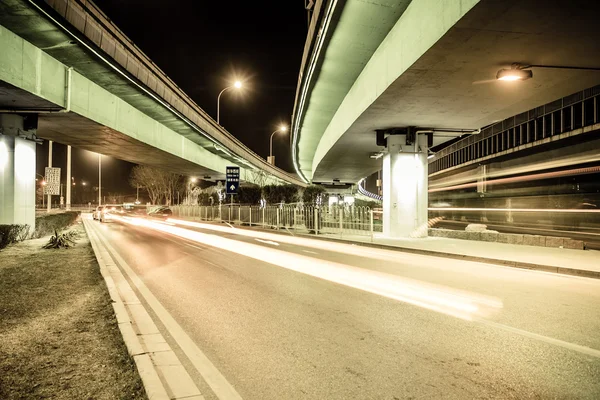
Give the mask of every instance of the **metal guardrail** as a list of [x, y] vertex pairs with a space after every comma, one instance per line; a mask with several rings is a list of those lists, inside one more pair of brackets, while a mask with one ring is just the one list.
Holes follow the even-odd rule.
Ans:
[[368, 207], [356, 206], [326, 206], [320, 207], [300, 205], [276, 205], [263, 207], [232, 204], [223, 204], [219, 206], [190, 206], [182, 205], [170, 207], [174, 217], [185, 218], [202, 221], [212, 221], [251, 226], [257, 226], [279, 230], [287, 230], [291, 232], [308, 232], [318, 234], [338, 235], [342, 238], [346, 235], [372, 236], [376, 233], [382, 232], [382, 226], [378, 217], [373, 215], [378, 213]]

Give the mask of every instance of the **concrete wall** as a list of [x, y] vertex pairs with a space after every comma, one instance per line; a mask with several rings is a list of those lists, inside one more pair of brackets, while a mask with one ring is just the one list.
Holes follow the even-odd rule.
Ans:
[[558, 248], [579, 249], [584, 250], [584, 241], [571, 239], [569, 238], [522, 234], [515, 234], [499, 233], [494, 231], [472, 232], [457, 230], [429, 228], [429, 236], [450, 238], [477, 241], [482, 241], [521, 245], [525, 245], [547, 247]]

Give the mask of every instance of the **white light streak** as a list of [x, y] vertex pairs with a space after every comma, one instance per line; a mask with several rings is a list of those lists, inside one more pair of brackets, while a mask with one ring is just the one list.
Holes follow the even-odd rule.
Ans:
[[[171, 226], [137, 218], [126, 218], [118, 218], [126, 223], [142, 226], [231, 252], [294, 271], [413, 305], [423, 308], [466, 320], [472, 320], [475, 314], [481, 316], [502, 307], [502, 303], [498, 300], [408, 279], [382, 272], [364, 269], [271, 248], [221, 237], [216, 235], [203, 233], [175, 226]], [[238, 229], [223, 228], [231, 234]], [[187, 222], [189, 221], [169, 220], [173, 222]], [[259, 232], [247, 232], [253, 234], [262, 234]]]

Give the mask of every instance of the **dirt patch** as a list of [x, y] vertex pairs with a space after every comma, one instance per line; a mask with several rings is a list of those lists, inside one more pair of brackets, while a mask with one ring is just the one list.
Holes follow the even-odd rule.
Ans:
[[81, 233], [75, 248], [41, 250], [49, 237], [22, 242], [0, 251], [0, 399], [46, 398], [65, 399], [147, 399], [134, 363], [128, 354], [116, 322], [109, 296], [84, 228], [80, 221], [71, 228]]

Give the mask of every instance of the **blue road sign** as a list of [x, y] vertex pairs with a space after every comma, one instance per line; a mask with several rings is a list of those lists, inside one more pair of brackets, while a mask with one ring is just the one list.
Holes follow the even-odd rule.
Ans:
[[237, 194], [239, 186], [239, 175], [240, 177], [239, 167], [235, 166], [226, 166], [226, 194]]

